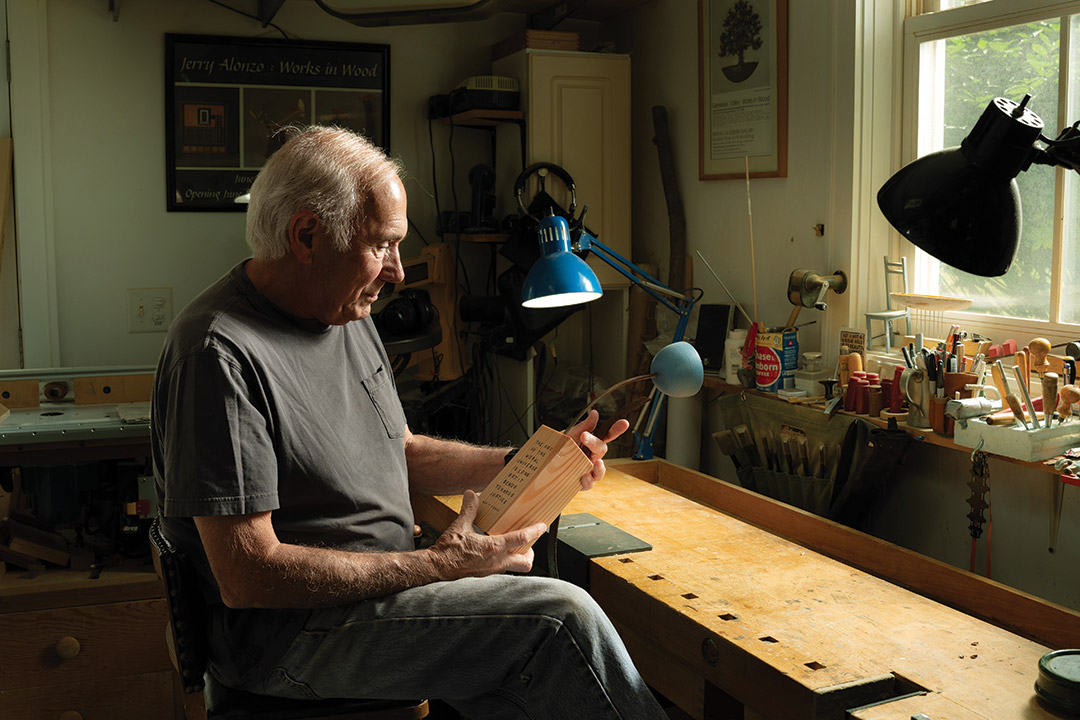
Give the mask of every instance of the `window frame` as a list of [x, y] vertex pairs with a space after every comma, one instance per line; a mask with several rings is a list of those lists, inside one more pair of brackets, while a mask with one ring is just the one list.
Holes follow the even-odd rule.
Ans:
[[[978, 4], [936, 11], [936, 2], [911, 7], [902, 25], [902, 70], [898, 119], [901, 130], [901, 166], [916, 159], [919, 136], [918, 120], [921, 102], [933, 102], [935, 98], [919, 93], [920, 56], [923, 43], [1054, 17], [1062, 17], [1062, 40], [1059, 51], [1064, 60], [1061, 66], [1065, 80], [1059, 80], [1058, 116], [1051, 118], [1043, 117], [1046, 127], [1043, 134], [1053, 138], [1059, 128], [1069, 124], [1067, 95], [1068, 89], [1069, 15], [1080, 14], [1080, 0], [1049, 2], [1045, 0], [989, 0]], [[1013, 337], [1022, 346], [1033, 337], [1044, 337], [1056, 343], [1080, 338], [1080, 323], [1060, 322], [1060, 292], [1062, 268], [1065, 191], [1065, 169], [1055, 167], [1054, 192], [1055, 209], [1049, 315], [1051, 319], [1045, 321], [960, 311], [946, 311], [944, 321], [991, 338], [996, 342]], [[889, 243], [890, 257], [906, 256], [909, 264], [909, 285], [914, 286], [914, 274], [917, 262], [915, 246], [893, 230]], [[1043, 167], [1033, 171], [1046, 173], [1052, 169]]]

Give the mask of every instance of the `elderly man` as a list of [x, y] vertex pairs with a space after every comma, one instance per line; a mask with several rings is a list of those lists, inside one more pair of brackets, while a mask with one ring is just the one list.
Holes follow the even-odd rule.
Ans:
[[[478, 534], [472, 526], [481, 490], [503, 465], [509, 449], [481, 447], [412, 434], [406, 424], [385, 353], [369, 316], [382, 287], [404, 279], [398, 248], [407, 231], [406, 198], [398, 166], [367, 141], [345, 130], [314, 127], [300, 132], [271, 157], [252, 186], [246, 233], [253, 255], [196, 298], [174, 321], [159, 362], [153, 405], [153, 464], [166, 535], [197, 563], [211, 619], [211, 672], [224, 686], [281, 697], [441, 697], [470, 718], [664, 718], [606, 617], [585, 592], [558, 580], [504, 574], [529, 571], [533, 555], [509, 552], [544, 533], [542, 524], [494, 537]], [[410, 492], [464, 495], [461, 514], [431, 548], [413, 548]], [[581, 484], [587, 489], [603, 476], [606, 445], [627, 428], [622, 420], [603, 439], [592, 434], [598, 418], [593, 414], [569, 432], [595, 460]]]

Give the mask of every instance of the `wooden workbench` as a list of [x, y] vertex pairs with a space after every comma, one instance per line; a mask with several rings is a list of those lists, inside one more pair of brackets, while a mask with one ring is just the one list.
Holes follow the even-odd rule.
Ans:
[[[652, 551], [591, 560], [588, 588], [618, 628], [646, 681], [695, 718], [907, 720], [919, 712], [934, 720], [1057, 718], [1034, 699], [1038, 659], [1052, 647], [1080, 647], [1080, 613], [1049, 603], [702, 474], [662, 461], [612, 460], [606, 477], [593, 491], [579, 494], [566, 513], [588, 512], [653, 545]], [[416, 499], [417, 516], [438, 526], [450, 522], [457, 498]]]

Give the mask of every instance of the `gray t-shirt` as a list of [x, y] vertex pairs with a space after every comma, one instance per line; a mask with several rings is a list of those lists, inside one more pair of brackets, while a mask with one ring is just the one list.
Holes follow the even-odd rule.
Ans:
[[412, 521], [404, 447], [405, 420], [385, 351], [370, 318], [336, 327], [288, 315], [256, 291], [241, 264], [197, 297], [173, 321], [158, 365], [152, 404], [153, 465], [164, 532], [195, 564], [203, 579], [219, 645], [211, 654], [215, 662], [232, 664], [228, 675], [241, 674], [271, 650], [268, 635], [296, 632], [306, 612], [226, 609], [219, 597], [192, 518], [207, 515], [235, 515], [271, 511], [274, 530], [282, 543], [365, 551], [404, 551], [412, 548]]

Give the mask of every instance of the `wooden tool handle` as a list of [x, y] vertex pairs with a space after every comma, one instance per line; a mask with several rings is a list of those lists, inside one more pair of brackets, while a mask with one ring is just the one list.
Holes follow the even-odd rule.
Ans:
[[1013, 365], [1012, 369], [1024, 402], [1024, 407], [1031, 413], [1033, 422], [1031, 424], [1034, 428], [1038, 428], [1038, 424], [1034, 419], [1034, 414], [1035, 410], [1031, 399], [1028, 384], [1029, 377], [1023, 373], [1022, 365]]
[[1026, 348], [1018, 351], [1014, 355], [1015, 364], [1019, 367], [1019, 371], [1024, 383], [1027, 383], [1030, 375], [1029, 357]]
[[1009, 393], [1008, 386], [1005, 377], [1002, 363], [1000, 360], [991, 365], [991, 374], [994, 385], [998, 390], [1000, 398], [1004, 401]]
[[741, 448], [734, 434], [731, 430], [722, 430], [712, 434], [721, 452], [730, 457], [737, 470], [742, 468], [744, 464], [740, 458], [741, 452]]
[[[1012, 410], [1004, 410], [992, 414], [985, 417], [985, 420], [988, 425], [1003, 426], [1009, 426], [1015, 424], [1017, 416]], [[1036, 411], [1036, 418], [1042, 419], [1045, 415], [1040, 411]]]
[[1057, 397], [1058, 381], [1059, 377], [1056, 373], [1050, 372], [1045, 372], [1042, 378], [1042, 395], [1044, 412], [1045, 416], [1044, 425], [1047, 429], [1051, 427], [1053, 414], [1053, 410], [1056, 404]]
[[1015, 419], [1019, 419], [1025, 428], [1027, 428], [1027, 424], [1020, 400], [1015, 393], [1008, 393], [1005, 398], [1008, 405], [1011, 409]]
[[1067, 384], [1062, 387], [1060, 391], [1060, 403], [1058, 407], [1058, 414], [1063, 417], [1067, 417], [1071, 415], [1071, 406], [1080, 400], [1080, 388], [1071, 384]]
[[755, 442], [750, 434], [749, 429], [746, 425], [739, 425], [734, 428], [735, 437], [738, 443], [746, 452], [751, 465], [758, 468], [761, 465], [759, 452]]
[[1035, 338], [1028, 343], [1028, 354], [1031, 361], [1031, 367], [1038, 372], [1045, 370], [1047, 362], [1047, 357], [1051, 349], [1051, 344], [1046, 338]]

